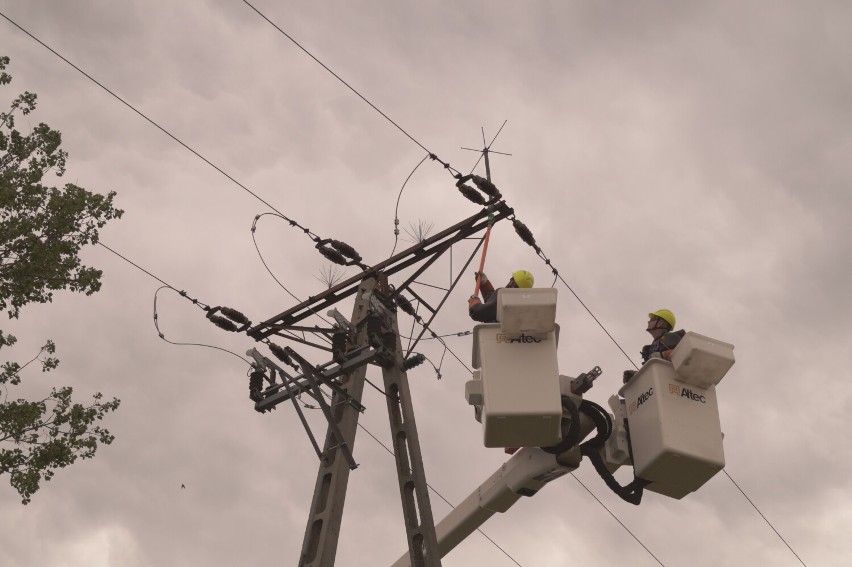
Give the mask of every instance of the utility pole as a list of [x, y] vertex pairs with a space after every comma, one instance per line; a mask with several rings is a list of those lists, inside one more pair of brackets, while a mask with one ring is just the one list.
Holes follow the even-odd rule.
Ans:
[[[350, 469], [349, 463], [339, 455], [339, 444], [329, 424], [319, 468], [299, 562], [299, 567], [325, 567], [334, 565]], [[333, 417], [347, 447], [352, 451], [360, 413], [352, 405], [345, 403], [341, 395], [335, 391], [331, 404]], [[364, 279], [358, 289], [351, 319], [353, 324], [363, 319], [369, 311], [370, 298], [377, 282], [374, 278]], [[340, 385], [354, 400], [362, 400], [367, 365], [362, 365], [340, 380]], [[367, 331], [366, 326], [358, 333], [356, 345], [363, 346], [367, 342]]]
[[[432, 513], [407, 375], [403, 368], [402, 347], [399, 335], [396, 313], [392, 313], [393, 331], [396, 343], [396, 360], [392, 367], [382, 369], [396, 464], [411, 564], [416, 567], [439, 567], [441, 563], [434, 521]], [[384, 277], [380, 286], [384, 295], [389, 296], [390, 290], [387, 285], [387, 281]]]
[[[319, 450], [307, 425], [303, 422], [321, 459], [299, 562], [299, 567], [332, 567], [335, 561], [350, 470], [357, 467], [352, 454], [366, 375], [367, 363], [375, 363], [382, 367], [410, 561], [411, 565], [419, 567], [440, 567], [441, 561], [402, 348], [398, 330], [397, 308], [409, 302], [399, 293], [405, 291], [413, 295], [430, 314], [425, 321], [411, 311], [424, 328], [410, 348], [417, 344], [473, 259], [477, 246], [438, 306], [434, 308], [408, 286], [456, 243], [513, 214], [497, 194], [478, 213], [371, 267], [359, 265], [365, 271], [247, 330], [249, 337], [266, 342], [274, 335], [332, 352], [332, 361], [318, 366], [313, 366], [291, 349], [268, 345], [285, 364], [301, 369], [302, 375], [294, 376], [255, 351], [250, 352], [258, 364], [270, 370], [269, 387], [262, 388], [262, 372], [255, 386], [250, 387], [256, 411], [265, 412], [304, 392], [315, 398], [328, 418], [328, 429], [323, 449]], [[355, 302], [350, 322], [335, 310], [328, 312], [338, 321], [334, 328], [307, 327], [298, 323], [355, 293]], [[332, 348], [317, 345], [295, 335], [293, 330], [331, 336]], [[394, 287], [389, 286], [387, 277], [420, 263], [415, 270]], [[322, 399], [321, 384], [334, 391], [329, 408]], [[279, 374], [283, 383], [275, 381]]]

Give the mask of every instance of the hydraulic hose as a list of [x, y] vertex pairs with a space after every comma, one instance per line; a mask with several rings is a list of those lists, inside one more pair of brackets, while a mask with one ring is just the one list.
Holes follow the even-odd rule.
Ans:
[[563, 417], [561, 422], [563, 429], [563, 440], [552, 446], [540, 448], [550, 454], [558, 455], [574, 447], [579, 441], [581, 428], [580, 427], [580, 413], [577, 406], [570, 397], [563, 395], [561, 398], [562, 408], [569, 412], [569, 418]]
[[608, 470], [600, 453], [600, 449], [612, 433], [612, 422], [608, 413], [598, 405], [584, 399], [579, 406], [579, 411], [585, 414], [595, 423], [597, 430], [596, 436], [580, 445], [581, 454], [589, 458], [598, 473], [610, 489], [626, 502], [637, 505], [641, 502], [644, 488], [651, 482], [634, 475], [634, 480], [626, 486], [621, 486], [610, 471]]

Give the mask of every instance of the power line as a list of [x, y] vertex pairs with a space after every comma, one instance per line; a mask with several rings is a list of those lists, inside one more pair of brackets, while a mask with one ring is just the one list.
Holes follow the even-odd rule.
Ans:
[[173, 286], [172, 286], [160, 278], [131, 260], [111, 248], [100, 240], [96, 243], [101, 246], [126, 262], [137, 268], [139, 270], [158, 281], [164, 285], [172, 289], [177, 289]]
[[399, 224], [398, 213], [401, 196], [408, 182], [417, 170], [429, 157], [428, 153], [414, 168], [408, 176], [402, 186], [397, 197], [395, 209], [394, 230], [394, 246], [388, 258], [392, 257], [398, 244], [399, 230]]
[[154, 295], [153, 310], [153, 316], [155, 328], [160, 338], [164, 341], [172, 345], [179, 346], [195, 346], [208, 348], [221, 351], [232, 355], [240, 359], [251, 367], [253, 365], [248, 360], [234, 352], [224, 348], [212, 345], [199, 343], [177, 342], [167, 339], [160, 329], [158, 312], [157, 307], [158, 294], [163, 289], [170, 289], [175, 290], [171, 286], [165, 285], [157, 289]]
[[[498, 549], [519, 567], [522, 567], [520, 563], [490, 537], [479, 528], [476, 530], [482, 535], [493, 545]], [[357, 426], [363, 430], [389, 453], [390, 455], [395, 456], [392, 450], [388, 448], [385, 444], [374, 435], [365, 427], [359, 423]], [[434, 488], [434, 487], [427, 483], [428, 488], [454, 510], [455, 506]]]
[[157, 307], [158, 295], [162, 289], [170, 289], [179, 295], [185, 298], [206, 312], [211, 306], [191, 297], [184, 290], [179, 290], [154, 274], [108, 246], [99, 240], [98, 244], [118, 257], [159, 282], [163, 284], [154, 294], [153, 307], [153, 318], [156, 331], [161, 339], [170, 344], [177, 346], [195, 346], [208, 348], [222, 351], [232, 355], [238, 358], [247, 364], [251, 365], [251, 363], [243, 357], [227, 349], [217, 346], [198, 343], [189, 343], [172, 341], [166, 338], [159, 326], [159, 319]]
[[213, 168], [243, 190], [268, 207], [283, 217], [294, 226], [298, 227], [310, 235], [310, 231], [295, 221], [287, 217], [275, 207], [197, 151], [152, 119], [73, 63], [9, 17], [0, 11], [1, 16], [20, 30], [109, 94], [128, 108], [151, 124], [187, 150]]
[[[297, 226], [307, 234], [312, 235], [310, 231], [287, 217], [271, 204], [142, 112], [28, 31], [6, 15], [0, 11], [0, 16], [41, 45], [141, 117], [210, 166], [236, 185], [278, 214], [293, 226]], [[428, 157], [442, 164], [444, 168], [459, 175], [461, 173], [439, 158], [381, 110], [272, 21], [246, 0], [242, 0], [250, 8], [309, 56], [417, 145], [428, 153]], [[557, 276], [598, 324], [617, 347], [634, 366], [638, 367], [615, 339], [559, 273], [554, 271]], [[726, 471], [725, 474], [801, 563], [805, 565], [803, 561], [743, 490]], [[196, 305], [204, 305], [186, 295], [150, 272], [102, 243], [98, 242], [103, 247], [158, 281], [167, 287], [190, 299]], [[439, 339], [443, 346], [467, 369], [466, 364], [448, 347], [444, 341]], [[549, 266], [551, 261], [540, 254]], [[217, 348], [207, 345], [196, 345]]]
[[[565, 286], [601, 328], [616, 346], [638, 371], [638, 367], [612, 335], [568, 283], [559, 273], [559, 270], [555, 268], [550, 260], [536, 243], [531, 231], [515, 217], [513, 220], [513, 224], [517, 233], [522, 240], [533, 248], [538, 256], [550, 267], [553, 273]], [[781, 540], [803, 565], [805, 564], [792, 548], [774, 527], [754, 503], [725, 470], [726, 475], [732, 481], [742, 494], [764, 520], [775, 532]]]
[[556, 276], [574, 296], [577, 300], [602, 329], [610, 339], [638, 371], [638, 367], [617, 341], [600, 321], [572, 288], [557, 271]]
[[[77, 71], [162, 132], [249, 194], [271, 209], [292, 226], [298, 228], [318, 243], [321, 238], [299, 223], [285, 215], [275, 207], [211, 161], [152, 119], [97, 80], [9, 17], [0, 11], [2, 17]], [[109, 250], [167, 286], [175, 289], [164, 281], [104, 245], [100, 243]], [[261, 260], [272, 276], [285, 291], [295, 298], [293, 294], [276, 279], [261, 256]], [[325, 320], [322, 316], [318, 315], [321, 319]]]
[[243, 0], [244, 3], [312, 59], [367, 104], [377, 112], [402, 133], [422, 149], [428, 153], [430, 158], [437, 161], [443, 165], [445, 169], [460, 175], [459, 171], [451, 167], [449, 163], [444, 162], [387, 115], [347, 82], [325, 64], [304, 47], [297, 41], [247, 0]]
[[572, 471], [571, 475], [617, 522], [645, 549], [647, 553], [657, 561], [657, 563], [664, 567], [664, 565], [632, 531], [608, 508], [573, 472]]
[[799, 561], [804, 567], [807, 567], [804, 562], [789, 544], [755, 504], [747, 495], [744, 491], [734, 480], [727, 471], [723, 469], [723, 472], [740, 492], [775, 533]]

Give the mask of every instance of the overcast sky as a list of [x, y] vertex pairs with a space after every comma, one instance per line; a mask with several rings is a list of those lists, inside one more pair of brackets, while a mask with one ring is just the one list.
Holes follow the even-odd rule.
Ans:
[[[478, 149], [507, 121], [492, 149], [513, 155], [492, 157], [492, 178], [570, 286], [637, 363], [648, 312], [664, 306], [677, 313], [678, 326], [735, 344], [737, 363], [717, 388], [728, 472], [809, 567], [847, 565], [852, 555], [852, 455], [849, 451], [852, 353], [850, 252], [852, 149], [852, 5], [845, 2], [281, 2], [254, 0], [254, 5], [442, 160], [467, 173], [476, 164]], [[28, 371], [25, 391], [34, 395], [56, 384], [71, 384], [82, 401], [98, 390], [123, 402], [106, 423], [117, 439], [91, 459], [60, 472], [24, 507], [4, 476], [0, 485], [0, 565], [50, 567], [296, 565], [319, 463], [292, 406], [258, 415], [247, 397], [246, 364], [223, 351], [167, 344], [158, 337], [151, 313], [158, 282], [99, 246], [85, 250], [85, 261], [104, 270], [103, 290], [92, 298], [59, 293], [51, 305], [26, 307], [20, 320], [1, 324], [21, 340], [7, 355], [27, 361], [47, 337], [56, 340], [62, 364], [53, 374]], [[371, 264], [386, 258], [394, 247], [394, 211], [402, 184], [426, 152], [239, 0], [35, 2], [2, 0], [5, 14], [276, 208], [320, 236], [347, 241]], [[70, 159], [65, 179], [102, 194], [114, 189], [125, 216], [102, 231], [102, 241], [178, 289], [208, 304], [232, 306], [259, 322], [298, 303], [266, 272], [251, 237], [253, 217], [271, 210], [4, 19], [0, 21], [0, 54], [11, 57], [12, 84], [2, 89], [3, 106], [24, 90], [38, 93], [39, 110], [16, 124], [23, 130], [43, 121], [60, 130]], [[680, 502], [649, 492], [638, 508], [617, 499], [587, 463], [484, 524], [483, 529], [514, 561], [477, 533], [443, 559], [444, 566], [693, 566], [801, 564], [723, 472]], [[409, 373], [428, 482], [448, 500], [458, 504], [506, 460], [502, 451], [482, 447], [481, 430], [463, 396], [468, 370], [434, 340], [417, 347], [442, 369], [440, 381], [428, 363]], [[389, 565], [406, 549], [394, 461], [381, 445], [359, 430], [337, 557], [341, 566]], [[604, 406], [630, 363], [566, 288], [559, 282], [560, 371], [571, 376], [600, 364], [605, 373], [586, 397]], [[271, 215], [258, 220], [256, 242], [275, 277], [300, 299], [321, 291], [320, 273], [329, 266], [304, 234]], [[412, 176], [399, 200], [400, 227], [433, 222], [433, 233], [479, 210], [459, 195], [445, 169], [428, 159]], [[212, 344], [241, 354], [256, 343], [213, 327], [191, 303], [165, 290], [158, 301], [159, 327], [170, 341]], [[533, 271], [542, 287], [554, 282], [549, 270], [506, 222], [494, 228], [485, 270], [499, 283], [518, 267]], [[441, 334], [467, 331], [466, 298], [472, 291], [472, 268], [433, 325]], [[361, 424], [389, 445], [386, 405], [381, 394], [367, 387]], [[445, 285], [475, 244], [467, 241], [423, 277], [425, 283]], [[468, 365], [472, 343], [467, 336], [446, 338], [448, 347]], [[430, 499], [437, 520], [450, 509], [434, 492]], [[314, 363], [326, 362], [326, 354], [292, 344]], [[318, 438], [326, 431], [320, 414], [306, 410]], [[577, 480], [581, 481], [651, 552], [645, 550]], [[348, 317], [352, 298], [337, 306]], [[413, 322], [402, 314], [404, 334]]]

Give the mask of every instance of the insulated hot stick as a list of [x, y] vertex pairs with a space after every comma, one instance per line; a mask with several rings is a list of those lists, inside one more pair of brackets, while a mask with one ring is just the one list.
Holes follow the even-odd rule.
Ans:
[[477, 298], [480, 289], [482, 273], [483, 272], [490, 234], [493, 225], [492, 223], [492, 219], [489, 215], [489, 221], [484, 238], [483, 245], [483, 250], [480, 261], [479, 269], [477, 273], [475, 288], [471, 298]]

